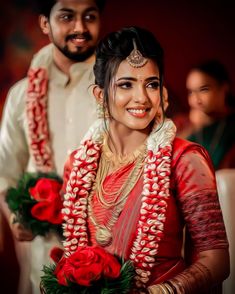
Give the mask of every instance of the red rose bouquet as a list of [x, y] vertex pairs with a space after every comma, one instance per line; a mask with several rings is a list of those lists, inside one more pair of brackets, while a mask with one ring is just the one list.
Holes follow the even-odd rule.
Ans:
[[53, 249], [51, 252], [51, 258], [54, 260], [55, 264], [50, 266], [44, 266], [43, 270], [45, 274], [42, 278], [41, 283], [41, 292], [45, 294], [75, 294], [79, 293], [84, 294], [111, 294], [118, 293], [120, 294], [129, 293], [131, 288], [134, 275], [134, 269], [130, 261], [124, 262], [115, 256], [109, 253], [104, 249], [100, 247], [88, 247], [79, 247], [76, 252], [68, 257], [63, 256], [63, 250], [58, 248]]
[[62, 235], [62, 219], [61, 210], [63, 205], [60, 193], [62, 186], [62, 180], [57, 175], [50, 173], [25, 173], [19, 181], [16, 188], [11, 188], [7, 191], [6, 200], [10, 209], [15, 214], [15, 222], [19, 222], [26, 228], [31, 230], [34, 235], [39, 235], [43, 236], [51, 230], [55, 231]]

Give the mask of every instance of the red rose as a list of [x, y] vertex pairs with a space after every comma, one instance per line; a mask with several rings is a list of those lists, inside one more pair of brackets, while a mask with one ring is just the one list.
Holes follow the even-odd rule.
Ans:
[[57, 264], [54, 272], [54, 275], [57, 277], [58, 281], [59, 284], [67, 286], [67, 279], [65, 275], [65, 270], [64, 272], [65, 265], [67, 261], [67, 258], [63, 257], [62, 257]]
[[120, 276], [120, 272], [121, 266], [116, 257], [112, 255], [107, 253], [106, 256], [106, 260], [104, 268], [104, 276], [108, 278], [114, 279], [119, 277]]
[[63, 185], [54, 179], [42, 178], [37, 181], [35, 186], [29, 189], [30, 195], [39, 202], [32, 207], [31, 212], [32, 216], [37, 219], [43, 221], [47, 221], [54, 224], [61, 224], [62, 218], [61, 210], [63, 206], [62, 200], [60, 195], [60, 191], [62, 186]]
[[56, 274], [59, 283], [64, 285], [66, 278], [73, 282], [78, 284], [82, 286], [91, 286], [92, 283], [98, 280], [102, 277], [113, 278], [117, 278], [120, 274], [121, 265], [120, 265], [115, 257], [106, 252], [103, 248], [95, 247], [79, 247], [76, 252], [67, 258], [65, 263], [63, 263], [63, 270], [61, 270], [61, 263]]
[[34, 218], [39, 220], [42, 221], [46, 221], [53, 224], [61, 224], [62, 222], [62, 217], [61, 210], [63, 206], [62, 203], [61, 199], [55, 199], [55, 201], [53, 202], [48, 202], [46, 201], [40, 202], [34, 205], [31, 209], [31, 213]]
[[56, 263], [60, 262], [59, 261], [62, 257], [64, 253], [64, 250], [58, 247], [54, 247], [50, 252], [50, 258]]
[[86, 286], [90, 286], [92, 282], [97, 280], [100, 279], [102, 273], [103, 267], [103, 261], [100, 255], [96, 252], [95, 248], [89, 247], [85, 247], [87, 248], [78, 248], [78, 249], [73, 255], [72, 254], [68, 260], [65, 271], [65, 275], [72, 281], [80, 285]]
[[115, 256], [111, 254], [101, 247], [94, 247], [94, 249], [93, 250], [100, 256], [103, 261], [103, 275], [107, 278], [111, 278], [115, 279], [115, 278], [119, 277], [120, 273], [121, 266], [119, 262]]
[[63, 185], [54, 179], [44, 178], [40, 178], [37, 182], [35, 186], [29, 189], [29, 192], [32, 197], [37, 201], [47, 201], [54, 200], [55, 197], [57, 197], [61, 189], [62, 186]]

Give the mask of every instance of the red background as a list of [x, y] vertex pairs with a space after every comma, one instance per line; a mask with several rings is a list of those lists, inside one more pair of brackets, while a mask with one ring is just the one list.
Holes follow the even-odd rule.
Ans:
[[144, 27], [151, 30], [161, 43], [165, 51], [165, 80], [170, 93], [171, 105], [171, 111], [175, 112], [187, 110], [187, 103], [185, 85], [185, 80], [189, 67], [196, 62], [209, 58], [216, 58], [225, 64], [230, 74], [233, 84], [235, 81], [235, 20], [234, 15], [235, 9], [232, 1], [210, 0], [189, 1], [183, 0], [142, 0], [128, 1], [122, 0], [116, 1], [108, 0], [104, 15], [103, 28], [104, 32], [119, 28], [123, 26], [136, 25]]
[[[226, 65], [231, 77], [233, 84], [235, 80], [235, 36], [234, 29], [235, 25], [233, 4], [228, 0], [201, 0], [197, 1], [175, 0], [135, 0], [131, 1], [125, 0], [108, 0], [103, 15], [103, 21], [102, 34], [118, 29], [124, 26], [136, 25], [144, 27], [151, 30], [160, 41], [165, 51], [165, 81], [170, 93], [171, 111], [173, 113], [187, 110], [187, 103], [185, 87], [185, 80], [187, 72], [190, 66], [196, 62], [208, 58], [217, 58]], [[32, 6], [33, 1], [25, 0], [15, 1], [19, 6], [13, 5], [13, 1], [3, 4], [6, 8], [1, 13], [1, 21], [0, 19], [1, 31], [0, 36], [4, 44], [1, 56], [3, 69], [0, 74], [0, 100], [2, 105], [8, 87], [18, 79], [25, 75], [28, 66], [33, 53], [40, 47], [47, 42], [46, 37], [41, 34], [37, 24], [37, 16], [32, 13]], [[28, 41], [28, 47], [20, 48], [20, 34], [23, 34], [24, 42]], [[16, 36], [18, 39], [18, 45], [16, 40]]]
[[[136, 25], [144, 27], [152, 31], [160, 41], [165, 51], [165, 81], [170, 94], [170, 113], [182, 112], [187, 110], [187, 103], [185, 87], [185, 80], [188, 69], [195, 62], [208, 58], [217, 58], [226, 65], [234, 84], [235, 78], [235, 58], [234, 7], [230, 0], [151, 0], [135, 0], [131, 1], [125, 0], [108, 0], [103, 16], [103, 23], [102, 34], [118, 29], [124, 26]], [[0, 116], [7, 92], [10, 86], [25, 75], [33, 54], [42, 46], [48, 42], [47, 38], [41, 33], [37, 24], [37, 15], [33, 12], [32, 5], [35, 1], [29, 0], [10, 0], [1, 2], [0, 18]], [[4, 237], [2, 246], [0, 250], [0, 262], [1, 266], [0, 277], [1, 290], [14, 293], [17, 284], [18, 274], [18, 267], [14, 253], [12, 240], [9, 233], [4, 233], [8, 226], [4, 225], [1, 232]]]

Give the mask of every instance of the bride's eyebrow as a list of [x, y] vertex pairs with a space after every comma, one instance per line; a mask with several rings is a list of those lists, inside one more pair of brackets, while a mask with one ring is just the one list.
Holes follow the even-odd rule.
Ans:
[[[116, 82], [118, 82], [123, 80], [127, 81], [125, 80], [132, 81], [136, 81], [141, 78], [142, 80], [143, 78], [141, 76], [136, 78], [134, 77], [122, 77], [116, 80]], [[160, 78], [157, 76], [152, 76], [145, 79], [147, 81], [158, 80], [159, 82]]]

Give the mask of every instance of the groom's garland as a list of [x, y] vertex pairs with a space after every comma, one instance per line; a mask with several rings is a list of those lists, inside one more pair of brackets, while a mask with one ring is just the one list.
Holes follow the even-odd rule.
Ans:
[[32, 231], [34, 235], [44, 235], [51, 230], [58, 231], [61, 235], [62, 231], [61, 225], [62, 221], [60, 210], [62, 206], [62, 199], [60, 194], [60, 190], [62, 185], [62, 180], [56, 175], [51, 173], [54, 169], [53, 154], [49, 135], [47, 95], [48, 85], [48, 71], [53, 59], [52, 54], [53, 46], [50, 44], [42, 49], [33, 59], [28, 72], [28, 85], [26, 99], [26, 111], [28, 126], [29, 149], [34, 161], [36, 169], [39, 173], [24, 173], [17, 183], [17, 187], [12, 187], [8, 190], [6, 199], [10, 209], [13, 213], [14, 218], [13, 222], [19, 222]]
[[29, 139], [30, 151], [33, 157], [37, 170], [41, 172], [50, 172], [54, 170], [53, 153], [51, 147], [49, 132], [48, 117], [48, 99], [47, 95], [48, 85], [48, 71], [50, 66], [52, 62], [52, 46], [48, 45], [41, 50], [36, 56], [33, 60], [28, 73], [28, 84], [26, 100], [26, 110], [29, 133]]

